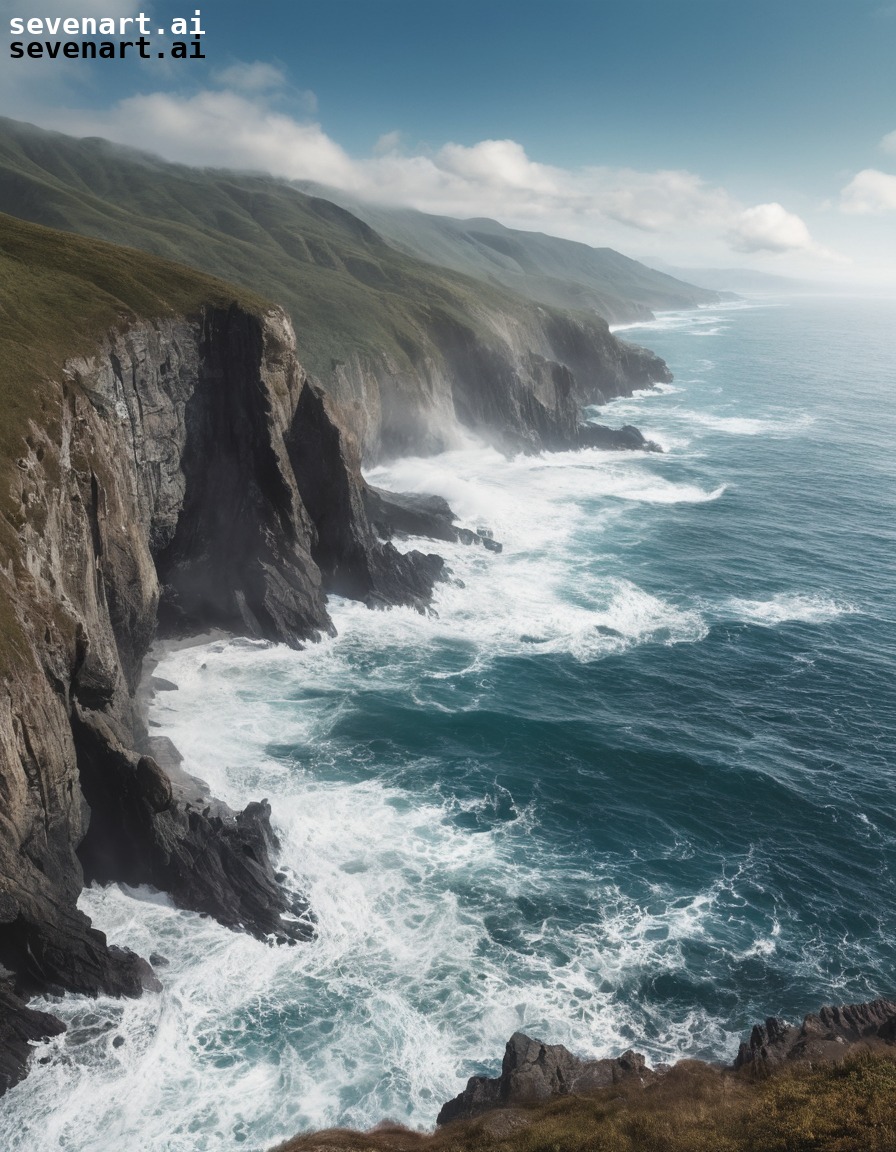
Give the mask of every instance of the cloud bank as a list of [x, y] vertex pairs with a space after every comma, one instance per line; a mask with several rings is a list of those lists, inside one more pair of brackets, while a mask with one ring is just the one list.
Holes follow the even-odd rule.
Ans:
[[[776, 203], [745, 206], [723, 188], [709, 184], [698, 175], [682, 170], [642, 171], [601, 166], [559, 167], [534, 161], [515, 140], [483, 140], [471, 145], [449, 142], [436, 149], [403, 150], [399, 132], [388, 133], [377, 141], [369, 157], [353, 157], [316, 122], [283, 110], [277, 93], [287, 85], [284, 73], [273, 65], [258, 62], [237, 64], [216, 75], [218, 87], [201, 89], [188, 96], [162, 91], [132, 96], [101, 112], [54, 111], [51, 126], [80, 135], [99, 135], [193, 165], [261, 171], [292, 180], [308, 180], [331, 186], [358, 198], [452, 216], [496, 216], [506, 223], [551, 230], [577, 238], [605, 238], [621, 244], [637, 235], [728, 248], [745, 253], [824, 255], [803, 220]], [[303, 94], [303, 112], [312, 107], [309, 94]]]

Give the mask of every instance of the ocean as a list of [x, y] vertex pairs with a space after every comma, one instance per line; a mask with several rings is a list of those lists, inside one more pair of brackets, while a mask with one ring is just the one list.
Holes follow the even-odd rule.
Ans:
[[70, 1031], [40, 1048], [31, 1076], [0, 1102], [0, 1145], [11, 1152], [190, 1152], [265, 1149], [300, 1130], [334, 1125], [371, 1126], [386, 1117], [425, 1129], [471, 1074], [496, 1073], [507, 1038], [517, 1029], [593, 1058], [635, 1047], [654, 1062], [691, 1056], [730, 1061], [749, 1026], [771, 1013], [796, 1018], [819, 1006], [896, 993], [896, 577], [896, 413], [893, 362], [896, 302], [796, 297], [667, 314], [621, 333], [666, 358], [676, 381], [603, 407], [602, 422], [637, 424], [665, 454], [581, 452], [508, 459], [476, 442], [436, 458], [400, 460], [369, 473], [378, 486], [443, 494], [467, 526], [490, 528], [505, 550], [409, 542], [445, 554], [452, 571], [429, 615], [330, 602], [338, 635], [300, 651], [227, 637], [160, 650], [157, 673], [179, 687], [156, 695], [151, 721], [185, 753], [186, 765], [232, 806], [269, 797], [286, 868], [308, 893], [317, 917], [317, 939], [294, 947], [272, 947], [181, 910], [150, 890], [88, 889], [80, 905], [115, 943], [165, 955], [164, 992], [131, 1002], [69, 996], [53, 1006]]

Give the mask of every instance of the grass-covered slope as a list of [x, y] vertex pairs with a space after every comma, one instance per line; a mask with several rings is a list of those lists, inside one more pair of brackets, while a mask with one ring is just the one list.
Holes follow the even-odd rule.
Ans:
[[567, 309], [595, 311], [613, 323], [646, 318], [653, 310], [691, 308], [719, 302], [718, 293], [647, 266], [608, 247], [599, 248], [542, 233], [511, 229], [492, 219], [456, 219], [414, 211], [366, 204], [324, 187], [319, 193], [342, 204], [405, 252], [432, 263], [500, 285], [540, 303]]
[[[14, 470], [25, 449], [31, 421], [56, 438], [59, 426], [60, 381], [64, 362], [74, 356], [89, 355], [109, 329], [124, 326], [137, 317], [152, 319], [174, 315], [197, 316], [204, 305], [237, 302], [258, 313], [268, 307], [261, 298], [187, 268], [128, 249], [37, 226], [0, 213], [0, 561], [6, 566], [16, 551], [16, 536], [26, 514], [12, 496]], [[0, 588], [0, 665], [18, 633], [12, 611]]]
[[886, 1054], [867, 1054], [832, 1066], [788, 1068], [763, 1080], [751, 1080], [698, 1062], [682, 1061], [657, 1082], [646, 1087], [622, 1082], [589, 1096], [563, 1096], [531, 1108], [489, 1113], [481, 1119], [451, 1124], [430, 1137], [388, 1124], [369, 1133], [334, 1131], [310, 1134], [285, 1144], [278, 1152], [507, 1152], [893, 1152], [896, 1147], [896, 1061]]
[[183, 262], [257, 291], [285, 306], [294, 318], [303, 365], [326, 381], [334, 361], [359, 352], [375, 357], [388, 356], [412, 369], [416, 357], [431, 351], [426, 330], [433, 313], [446, 314], [469, 326], [484, 307], [513, 315], [526, 312], [530, 304], [507, 291], [433, 266], [396, 250], [356, 217], [326, 200], [305, 195], [285, 182], [266, 177], [191, 168], [173, 164], [95, 139], [79, 140], [8, 120], [0, 120], [0, 210], [38, 223], [127, 245]]
[[[544, 333], [556, 315], [579, 326], [585, 340], [611, 360], [620, 358], [590, 300], [575, 301], [583, 311], [541, 305], [496, 281], [445, 268], [397, 248], [349, 211], [273, 178], [175, 165], [98, 139], [78, 140], [9, 120], [0, 120], [0, 210], [35, 222], [131, 246], [196, 267], [256, 291], [284, 306], [293, 318], [302, 362], [343, 405], [372, 409], [373, 424], [382, 405], [384, 437], [395, 414], [420, 402], [418, 380], [436, 393], [449, 381], [457, 383], [457, 346], [492, 353], [515, 373], [531, 352], [563, 360]], [[462, 387], [477, 388], [479, 381], [465, 380]], [[369, 434], [359, 419], [359, 435]], [[376, 452], [376, 431], [369, 440]]]

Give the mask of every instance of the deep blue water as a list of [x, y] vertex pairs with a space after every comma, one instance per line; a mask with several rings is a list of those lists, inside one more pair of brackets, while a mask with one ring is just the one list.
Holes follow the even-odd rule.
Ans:
[[319, 939], [302, 949], [273, 949], [170, 907], [149, 892], [89, 891], [83, 905], [115, 941], [169, 956], [165, 994], [133, 1004], [66, 999], [69, 1037], [46, 1046], [50, 1060], [4, 1099], [0, 1130], [9, 1149], [261, 1149], [305, 1126], [372, 1124], [387, 1115], [424, 1127], [471, 1073], [494, 1070], [514, 1028], [598, 1056], [636, 1045], [654, 1061], [688, 1055], [730, 1059], [748, 1026], [771, 1012], [795, 1018], [820, 1005], [896, 993], [896, 799], [896, 488], [892, 302], [804, 299], [670, 315], [623, 335], [657, 350], [675, 371], [675, 386], [610, 404], [601, 419], [636, 423], [668, 449], [663, 455], [584, 453], [509, 461], [473, 443], [436, 459], [401, 461], [374, 474], [377, 484], [444, 493], [469, 525], [492, 527], [505, 552], [449, 547], [455, 582], [441, 589], [435, 617], [333, 603], [339, 637], [301, 652], [225, 639], [166, 653], [160, 672], [181, 687], [159, 698], [153, 717], [216, 791], [234, 804], [269, 796], [289, 866], [307, 887], [320, 921]]

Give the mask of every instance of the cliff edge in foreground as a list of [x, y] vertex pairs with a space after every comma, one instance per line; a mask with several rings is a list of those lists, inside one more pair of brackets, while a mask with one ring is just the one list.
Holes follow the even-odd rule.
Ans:
[[755, 1027], [730, 1068], [691, 1059], [649, 1070], [640, 1055], [630, 1051], [615, 1059], [581, 1060], [563, 1048], [516, 1033], [507, 1044], [500, 1076], [471, 1078], [464, 1092], [442, 1108], [437, 1131], [431, 1135], [412, 1131], [388, 1120], [367, 1133], [332, 1130], [303, 1135], [281, 1146], [276, 1152], [480, 1152], [753, 1152], [892, 1152], [896, 1145], [896, 1001], [879, 1000], [864, 1004], [824, 1008], [795, 1027], [775, 1018]]

